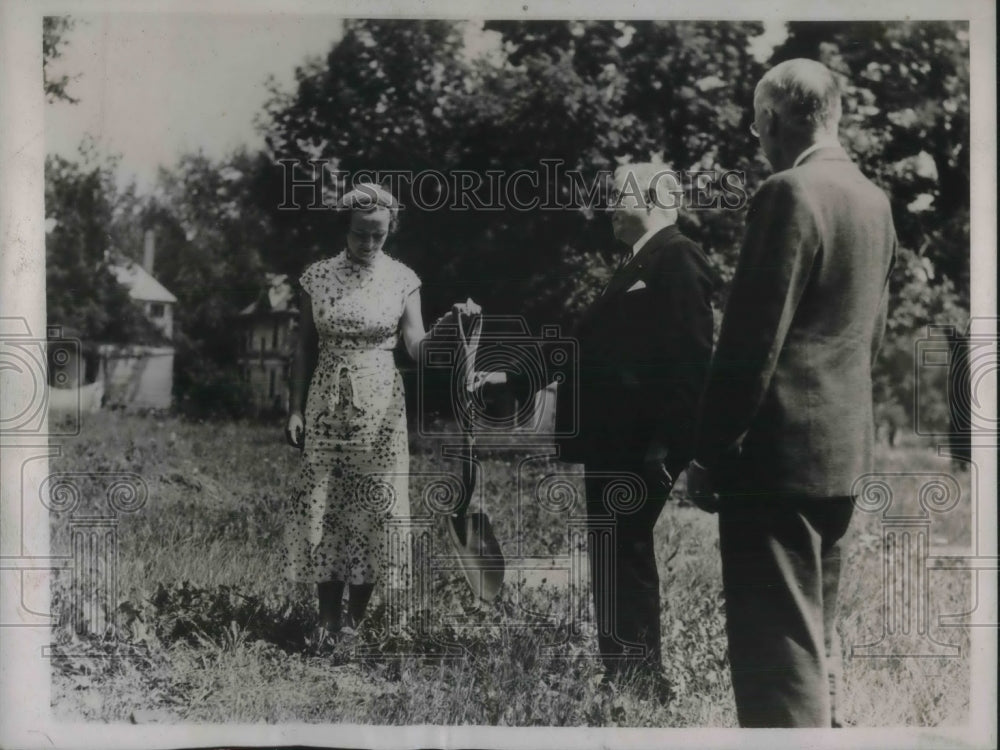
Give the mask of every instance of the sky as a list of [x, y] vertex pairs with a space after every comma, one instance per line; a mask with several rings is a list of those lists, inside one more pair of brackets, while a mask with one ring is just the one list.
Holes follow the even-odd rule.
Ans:
[[202, 149], [208, 156], [221, 157], [240, 145], [263, 145], [252, 124], [269, 96], [264, 84], [271, 74], [286, 91], [294, 81], [294, 69], [309, 56], [325, 55], [342, 33], [339, 18], [323, 15], [290, 16], [275, 14], [232, 15], [136, 14], [81, 16], [52, 72], [76, 77], [67, 88], [79, 104], [53, 103], [45, 105], [46, 150], [72, 158], [84, 137], [92, 137], [105, 153], [120, 155], [119, 182], [134, 177], [141, 190], [151, 188], [159, 165], [171, 166], [182, 153]]
[[[134, 179], [142, 193], [152, 189], [159, 166], [172, 166], [183, 153], [201, 150], [209, 157], [220, 158], [242, 145], [254, 148], [264, 145], [253, 125], [269, 95], [263, 83], [272, 75], [284, 91], [292, 88], [295, 67], [311, 56], [325, 55], [342, 34], [341, 19], [321, 13], [297, 16], [272, 13], [247, 14], [118, 13], [77, 16], [77, 25], [69, 32], [62, 56], [52, 64], [52, 74], [74, 76], [67, 90], [79, 103], [56, 102], [45, 105], [46, 146], [48, 151], [73, 159], [82, 140], [91, 138], [103, 152], [119, 156], [118, 181], [122, 186]], [[784, 37], [784, 24], [770, 22], [751, 50], [761, 59]], [[495, 42], [472, 26], [466, 32], [466, 43], [478, 50]]]

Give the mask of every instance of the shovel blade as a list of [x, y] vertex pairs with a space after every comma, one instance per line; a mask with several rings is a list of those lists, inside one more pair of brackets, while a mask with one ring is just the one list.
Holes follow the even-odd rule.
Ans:
[[452, 517], [449, 521], [447, 527], [453, 551], [457, 558], [470, 588], [476, 598], [484, 602], [490, 602], [494, 600], [502, 587], [505, 571], [505, 562], [502, 551], [493, 531], [488, 516], [483, 512]]

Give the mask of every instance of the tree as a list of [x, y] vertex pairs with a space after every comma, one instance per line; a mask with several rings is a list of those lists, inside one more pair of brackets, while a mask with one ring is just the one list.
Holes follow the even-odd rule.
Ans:
[[772, 63], [798, 56], [818, 59], [843, 76], [845, 106], [841, 130], [843, 142], [865, 172], [884, 187], [892, 202], [894, 219], [901, 245], [930, 260], [937, 273], [929, 281], [948, 279], [954, 283], [961, 305], [969, 308], [969, 212], [970, 202], [969, 127], [969, 54], [967, 22], [849, 22], [832, 24], [809, 22], [789, 24], [789, 37], [775, 52]]
[[[485, 31], [500, 40], [496, 49], [465, 49], [466, 25], [447, 21], [352, 20], [325, 57], [303, 62], [291, 91], [273, 90], [258, 123], [268, 149], [215, 161], [191, 154], [161, 176], [160, 193], [142, 215], [158, 227], [163, 279], [182, 298], [180, 327], [198, 361], [224, 371], [236, 358], [231, 315], [255, 296], [262, 269], [297, 275], [310, 262], [340, 252], [344, 240], [333, 204], [345, 188], [344, 174], [405, 172], [439, 178], [391, 184], [404, 207], [400, 229], [387, 247], [422, 276], [425, 313], [432, 320], [456, 299], [473, 296], [491, 313], [522, 313], [533, 323], [571, 323], [602, 286], [617, 248], [602, 208], [603, 183], [618, 163], [659, 159], [682, 174], [688, 194], [680, 225], [706, 250], [721, 280], [718, 307], [722, 307], [744, 233], [744, 203], [770, 171], [750, 130], [753, 88], [765, 69], [750, 53], [750, 41], [764, 30], [757, 22], [488, 22]], [[908, 398], [900, 363], [917, 330], [928, 322], [962, 322], [968, 308], [968, 46], [963, 26], [949, 23], [793, 24], [771, 62], [803, 55], [822, 60], [846, 78], [842, 139], [856, 161], [889, 193], [902, 247], [892, 285], [893, 313], [877, 379], [879, 398], [887, 403]], [[534, 206], [522, 211], [510, 204], [510, 191], [498, 203], [488, 176], [498, 170], [507, 178], [522, 169], [538, 179], [522, 183], [516, 197]], [[454, 192], [461, 174], [481, 181], [459, 206]], [[290, 195], [289, 175], [310, 181], [318, 200], [312, 203], [308, 185]], [[724, 175], [736, 175], [740, 192], [727, 192]]]
[[[508, 132], [522, 132], [531, 139], [593, 177], [599, 170], [610, 170], [623, 161], [661, 160], [682, 174], [689, 209], [682, 212], [681, 225], [707, 251], [723, 280], [728, 276], [736, 258], [743, 227], [742, 205], [722, 206], [719, 175], [734, 171], [748, 192], [761, 178], [762, 166], [748, 130], [753, 85], [763, 70], [749, 52], [749, 40], [764, 31], [760, 23], [674, 22], [501, 22], [486, 24], [503, 36], [510, 66], [523, 72], [532, 95], [523, 111], [511, 110], [511, 120], [500, 124]], [[599, 213], [572, 216], [574, 228], [554, 223], [549, 236], [554, 244], [563, 239], [562, 255], [601, 251], [615, 246], [606, 218]], [[545, 313], [546, 318], [558, 317], [561, 295], [556, 296]], [[573, 137], [567, 139], [566, 112], [571, 116]], [[697, 208], [696, 190], [706, 187], [701, 206]], [[545, 268], [535, 268], [537, 274], [549, 275]]]
[[251, 406], [237, 364], [243, 340], [236, 328], [239, 311], [258, 296], [264, 276], [263, 253], [279, 256], [283, 246], [271, 243], [275, 233], [266, 215], [256, 211], [256, 177], [262, 167], [262, 157], [240, 150], [221, 160], [212, 160], [202, 154], [184, 154], [173, 168], [160, 170], [156, 193], [148, 202], [143, 212], [143, 226], [156, 231], [158, 278], [179, 298], [175, 310], [175, 394], [182, 410], [204, 415], [241, 415]]
[[842, 141], [864, 172], [884, 188], [890, 199], [900, 247], [898, 262], [890, 284], [891, 301], [887, 335], [875, 372], [876, 399], [883, 408], [910, 422], [914, 405], [926, 414], [935, 414], [937, 427], [946, 430], [948, 418], [947, 390], [926, 388], [914, 393], [914, 347], [929, 325], [949, 325], [961, 330], [967, 324], [970, 292], [969, 71], [968, 28], [965, 22], [863, 22], [823, 23], [790, 23], [788, 39], [774, 52], [772, 63], [800, 56], [818, 59], [842, 76], [844, 107], [841, 129]]
[[43, 82], [46, 98], [48, 102], [63, 101], [74, 104], [78, 101], [68, 93], [67, 88], [71, 78], [66, 74], [56, 77], [51, 76], [50, 64], [61, 57], [63, 48], [67, 42], [66, 37], [70, 31], [74, 28], [76, 21], [68, 16], [44, 16], [43, 21]]
[[[538, 176], [537, 184], [525, 183], [517, 198], [536, 207], [529, 210], [463, 210], [448, 203], [432, 210], [419, 207], [434, 197], [432, 185], [416, 196], [411, 185], [402, 184], [403, 222], [392, 248], [423, 277], [428, 310], [439, 313], [456, 297], [473, 296], [492, 312], [523, 312], [536, 322], [571, 323], [594, 290], [594, 281], [610, 272], [607, 256], [615, 244], [601, 206], [603, 192], [589, 193], [622, 159], [645, 160], [659, 154], [675, 169], [732, 169], [759, 174], [744, 126], [751, 84], [759, 67], [748, 51], [748, 39], [762, 31], [760, 24], [561, 22], [492, 22], [486, 28], [500, 35], [503, 49], [475, 57], [462, 49], [462, 25], [448, 22], [354, 21], [324, 60], [315, 60], [299, 69], [294, 93], [274, 92], [261, 123], [274, 159], [329, 159], [339, 170], [433, 170], [448, 176], [524, 169]], [[743, 223], [737, 211], [689, 211], [684, 223], [724, 267], [734, 255]], [[330, 212], [303, 209], [275, 214], [275, 225], [295, 224], [295, 242], [289, 246], [302, 266], [322, 251], [311, 236], [332, 237]], [[562, 176], [554, 176], [554, 163], [559, 162]], [[719, 184], [708, 186], [718, 196]]]
[[47, 311], [49, 323], [73, 328], [86, 342], [109, 343], [160, 342], [161, 333], [148, 322], [140, 308], [132, 302], [126, 289], [120, 285], [109, 269], [114, 254], [108, 230], [117, 223], [115, 215], [117, 193], [114, 182], [114, 161], [105, 159], [85, 145], [81, 150], [81, 162], [73, 162], [58, 156], [47, 157], [45, 167]]
[[[311, 159], [325, 159], [342, 171], [443, 170], [454, 164], [455, 130], [464, 124], [453, 119], [451, 114], [467, 94], [465, 84], [469, 66], [460, 56], [461, 38], [459, 25], [450, 22], [348, 21], [343, 36], [324, 60], [314, 60], [296, 70], [296, 91], [290, 95], [274, 90], [261, 124], [275, 162], [271, 184], [272, 216], [275, 226], [289, 237], [288, 256], [296, 261], [293, 273], [300, 272], [308, 262], [336, 253], [343, 241], [333, 211], [304, 206], [294, 210], [280, 210], [285, 169], [277, 160], [291, 160], [303, 164]], [[450, 251], [440, 218], [417, 210], [405, 210], [400, 235], [392, 243], [402, 259], [428, 273]], [[332, 206], [343, 186], [329, 179], [325, 205]], [[398, 196], [404, 205], [412, 208], [417, 202], [405, 191]]]
[[[88, 361], [88, 370], [94, 363], [95, 347], [102, 343], [162, 343], [163, 335], [145, 316], [111, 271], [118, 252], [112, 237], [123, 232], [131, 217], [122, 210], [123, 205], [135, 199], [135, 187], [131, 186], [121, 193], [116, 187], [114, 177], [116, 160], [104, 156], [87, 140], [79, 147], [79, 160], [74, 162], [58, 156], [47, 156], [45, 163], [46, 249], [46, 297], [48, 322], [62, 328], [64, 334], [80, 338]], [[76, 23], [70, 17], [44, 17], [43, 22], [43, 79], [47, 102], [63, 101], [78, 103], [67, 91], [68, 75], [54, 78], [49, 75], [49, 64], [60, 57], [68, 33]]]

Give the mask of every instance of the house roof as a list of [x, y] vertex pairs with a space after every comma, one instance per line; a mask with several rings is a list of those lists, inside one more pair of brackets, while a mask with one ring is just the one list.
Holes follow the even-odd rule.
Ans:
[[153, 302], [176, 303], [178, 299], [171, 293], [140, 265], [130, 260], [122, 264], [112, 264], [110, 269], [120, 283], [127, 288], [132, 299], [144, 302]]
[[286, 274], [270, 274], [266, 274], [267, 286], [255, 301], [241, 311], [240, 315], [249, 316], [261, 313], [270, 313], [283, 312], [292, 313], [296, 312], [293, 287]]

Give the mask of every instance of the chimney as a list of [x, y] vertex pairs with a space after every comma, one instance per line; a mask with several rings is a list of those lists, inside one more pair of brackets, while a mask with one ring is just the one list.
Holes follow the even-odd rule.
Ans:
[[143, 268], [152, 276], [154, 272], [155, 246], [155, 235], [153, 229], [147, 229], [144, 234], [144, 247]]

